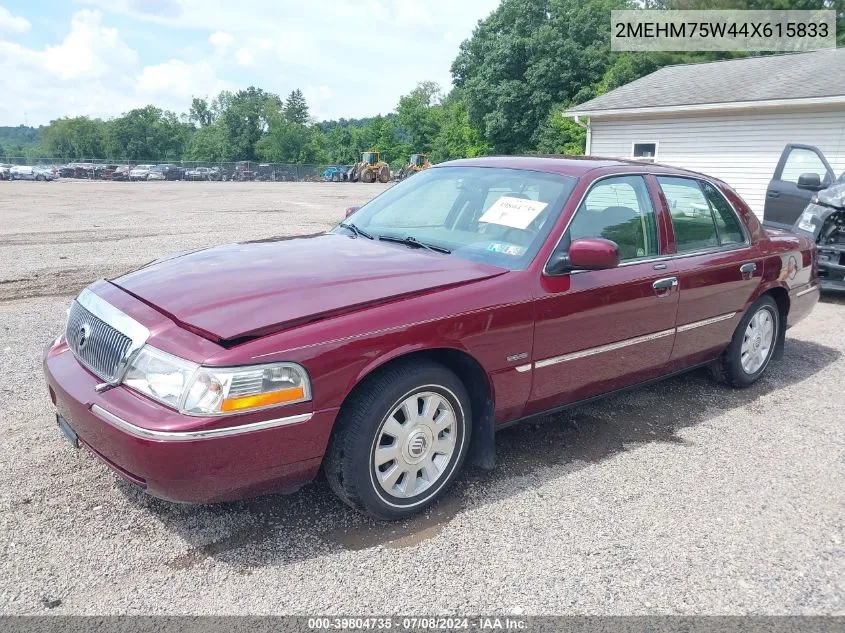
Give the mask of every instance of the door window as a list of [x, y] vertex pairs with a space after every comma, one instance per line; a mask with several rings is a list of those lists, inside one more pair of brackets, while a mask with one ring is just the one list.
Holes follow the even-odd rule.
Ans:
[[829, 181], [827, 168], [820, 156], [814, 151], [804, 148], [793, 148], [788, 155], [783, 167], [780, 180], [793, 183], [797, 183], [799, 178], [802, 174], [809, 173], [817, 174], [823, 184], [828, 184]]
[[722, 194], [711, 184], [707, 182], [702, 182], [701, 184], [708, 201], [713, 211], [717, 232], [717, 236], [721, 245], [741, 244], [745, 242], [745, 237], [737, 217], [731, 206]]
[[577, 211], [569, 227], [569, 235], [571, 240], [588, 237], [599, 237], [614, 241], [618, 244], [622, 261], [658, 255], [656, 219], [645, 182], [641, 176], [620, 176], [600, 180], [592, 187]]
[[666, 198], [669, 208], [675, 235], [676, 248], [679, 253], [697, 251], [722, 246], [741, 244], [746, 241], [738, 219], [727, 201], [711, 184], [687, 178], [658, 176], [657, 180]]

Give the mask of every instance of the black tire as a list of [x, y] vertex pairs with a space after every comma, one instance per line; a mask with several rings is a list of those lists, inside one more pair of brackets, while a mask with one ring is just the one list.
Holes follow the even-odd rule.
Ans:
[[[439, 500], [460, 471], [467, 453], [471, 438], [472, 415], [469, 397], [463, 384], [453, 372], [439, 363], [423, 360], [396, 363], [376, 372], [362, 383], [349, 398], [340, 411], [324, 464], [325, 474], [332, 490], [347, 504], [378, 519], [397, 520], [421, 511]], [[390, 495], [375, 481], [376, 473], [374, 455], [377, 440], [394, 409], [416, 392], [433, 393], [448, 402], [455, 414], [455, 443], [451, 457], [431, 484], [419, 494], [405, 498]], [[421, 470], [413, 476], [420, 476]]]
[[[740, 388], [748, 387], [759, 379], [765, 371], [772, 359], [780, 340], [780, 329], [783, 325], [781, 317], [777, 304], [770, 295], [764, 295], [748, 309], [739, 323], [735, 331], [730, 345], [717, 360], [710, 367], [711, 376], [733, 387]], [[773, 330], [771, 343], [762, 365], [752, 373], [743, 368], [742, 357], [743, 353], [742, 349], [750, 321], [761, 311], [767, 312], [773, 323]]]

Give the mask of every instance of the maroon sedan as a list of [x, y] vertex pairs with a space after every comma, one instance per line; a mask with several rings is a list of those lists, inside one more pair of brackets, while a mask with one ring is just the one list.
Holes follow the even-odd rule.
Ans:
[[745, 203], [726, 184], [698, 174], [654, 165], [595, 159], [486, 158], [450, 162], [428, 170], [384, 192], [325, 235], [229, 245], [164, 259], [113, 280], [96, 282], [79, 295], [70, 309], [66, 332], [46, 353], [45, 370], [60, 427], [75, 445], [84, 444], [120, 475], [157, 497], [183, 502], [212, 502], [295, 488], [313, 479], [322, 466], [332, 488], [347, 504], [381, 518], [402, 518], [440, 498], [467, 458], [492, 468], [495, 430], [511, 423], [706, 364], [733, 387], [751, 385], [783, 350], [785, 329], [809, 314], [819, 297], [815, 248], [806, 237], [763, 228]]

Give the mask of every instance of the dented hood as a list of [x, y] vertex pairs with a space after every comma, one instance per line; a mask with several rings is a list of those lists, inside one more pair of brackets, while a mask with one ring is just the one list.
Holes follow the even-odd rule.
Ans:
[[290, 239], [278, 239], [220, 246], [158, 261], [115, 279], [113, 283], [180, 323], [207, 337], [224, 341], [265, 334], [401, 297], [483, 279], [505, 273], [504, 269], [405, 246], [334, 234]]

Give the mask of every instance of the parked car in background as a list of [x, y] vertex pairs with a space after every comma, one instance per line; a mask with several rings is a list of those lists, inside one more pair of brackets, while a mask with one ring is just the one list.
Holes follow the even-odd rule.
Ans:
[[764, 209], [763, 221], [765, 225], [790, 230], [816, 193], [834, 184], [837, 179], [833, 170], [823, 153], [815, 146], [800, 144], [789, 144], [784, 148], [772, 178], [767, 188]]
[[255, 172], [252, 170], [250, 161], [240, 161], [236, 163], [231, 172], [225, 173], [223, 175], [223, 180], [240, 181], [250, 181], [255, 180]]
[[221, 180], [221, 173], [219, 169], [212, 167], [198, 167], [186, 170], [184, 174], [184, 180], [197, 181], [204, 180], [217, 181]]
[[347, 176], [350, 166], [335, 165], [325, 168], [321, 174], [321, 180], [329, 182], [343, 182], [348, 180]]
[[111, 176], [111, 181], [129, 181], [130, 165], [117, 165], [114, 169]]
[[0, 164], [0, 181], [5, 180], [10, 180], [10, 172], [12, 165], [3, 163], [4, 164]]
[[135, 181], [138, 180], [147, 180], [151, 171], [155, 166], [150, 164], [140, 164], [142, 165], [137, 165], [130, 170], [129, 175], [129, 180]]
[[618, 160], [493, 157], [445, 162], [403, 181], [356, 210], [328, 234], [296, 238], [264, 239], [168, 257], [114, 279], [92, 283], [71, 305], [65, 332], [45, 354], [44, 366], [58, 425], [74, 446], [85, 445], [136, 488], [169, 500], [206, 503], [299, 487], [323, 470], [332, 489], [348, 504], [379, 518], [397, 519], [426, 508], [443, 496], [468, 457], [487, 468], [494, 466], [496, 429], [702, 365], [733, 387], [754, 384], [783, 349], [786, 328], [807, 316], [819, 298], [815, 244], [805, 236], [763, 227], [740, 197], [724, 183], [690, 171]]
[[789, 229], [812, 238], [819, 248], [818, 264], [821, 287], [827, 291], [845, 291], [845, 172], [838, 179], [823, 153], [814, 146], [799, 144], [788, 144], [782, 154], [768, 188], [764, 211], [764, 225]]
[[10, 169], [10, 180], [52, 181], [58, 177], [58, 171], [54, 166], [12, 166]]
[[172, 181], [184, 179], [185, 170], [178, 166], [171, 164], [162, 164], [152, 167], [148, 176], [148, 180], [167, 180]]

